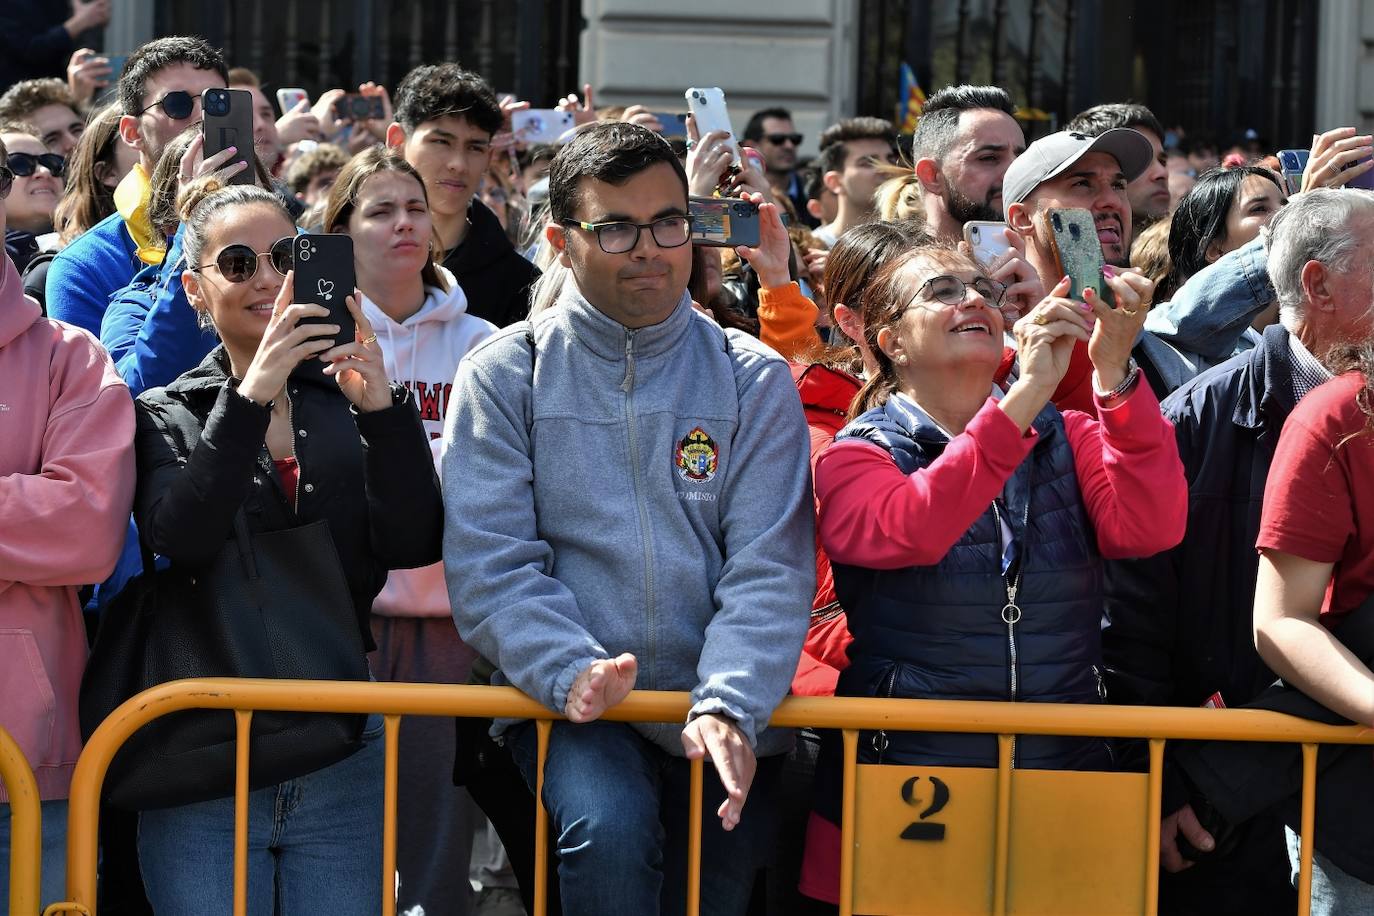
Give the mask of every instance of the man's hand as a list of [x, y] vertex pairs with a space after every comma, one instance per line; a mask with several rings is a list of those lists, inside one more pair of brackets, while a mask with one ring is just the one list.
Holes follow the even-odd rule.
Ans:
[[762, 194], [746, 193], [743, 198], [759, 207], [760, 242], [757, 247], [738, 246], [735, 250], [738, 255], [753, 266], [758, 276], [761, 288], [772, 289], [785, 286], [792, 281], [789, 271], [789, 258], [791, 254], [791, 240], [782, 222], [776, 204], [765, 202]]
[[584, 723], [597, 719], [608, 709], [624, 700], [633, 687], [637, 676], [637, 660], [630, 653], [624, 653], [613, 659], [595, 661], [578, 675], [568, 693], [564, 711], [566, 718], [575, 723]]
[[712, 714], [699, 716], [687, 725], [682, 734], [682, 740], [687, 757], [693, 760], [700, 759], [708, 754], [727, 795], [717, 811], [724, 829], [729, 831], [739, 824], [744, 804], [755, 774], [757, 761], [753, 750], [735, 723], [727, 717]]
[[1184, 806], [1162, 820], [1160, 835], [1160, 862], [1168, 872], [1176, 873], [1191, 867], [1196, 863], [1183, 858], [1177, 846], [1177, 837], [1181, 833], [1187, 841], [1200, 851], [1211, 851], [1215, 844], [1213, 838], [1200, 824], [1190, 804]]
[[62, 25], [70, 37], [75, 38], [82, 33], [91, 29], [102, 28], [108, 23], [111, 13], [109, 0], [72, 0], [71, 4], [72, 14]]
[[593, 104], [593, 87], [589, 84], [584, 84], [581, 98], [575, 93], [571, 93], [558, 102], [556, 109], [562, 111], [569, 111], [573, 114], [575, 126], [579, 127], [597, 120]]
[[321, 134], [321, 125], [306, 99], [301, 99], [292, 109], [282, 115], [276, 122], [280, 142], [283, 146], [307, 139], [315, 139]]
[[83, 48], [74, 52], [69, 61], [66, 72], [68, 88], [79, 106], [85, 106], [95, 95], [97, 90], [108, 85], [113, 75], [109, 60], [90, 49]]

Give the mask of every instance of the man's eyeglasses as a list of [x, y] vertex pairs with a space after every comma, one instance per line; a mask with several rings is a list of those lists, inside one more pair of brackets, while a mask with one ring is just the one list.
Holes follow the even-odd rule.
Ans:
[[645, 224], [622, 222], [589, 223], [575, 220], [563, 220], [561, 225], [579, 228], [595, 234], [601, 250], [608, 254], [617, 254], [631, 251], [638, 246], [642, 230], [648, 229], [659, 248], [677, 248], [689, 241], [691, 230], [691, 220], [688, 216], [673, 215]]
[[14, 177], [28, 177], [34, 174], [40, 165], [46, 169], [55, 177], [62, 177], [65, 166], [65, 160], [61, 155], [53, 153], [33, 154], [14, 152], [8, 154], [7, 159], [8, 168]]
[[803, 141], [804, 135], [800, 133], [770, 133], [763, 136], [770, 144], [779, 146], [788, 143], [799, 147]]
[[0, 200], [7, 198], [12, 188], [14, 179], [14, 174], [8, 167], [0, 166]]
[[911, 302], [903, 311], [919, 307], [918, 299], [935, 300], [950, 306], [957, 306], [963, 303], [967, 296], [967, 291], [971, 286], [990, 306], [999, 307], [1006, 291], [1006, 286], [996, 281], [980, 276], [967, 283], [958, 277], [947, 275], [932, 277], [924, 283]]
[[184, 120], [191, 117], [197, 97], [183, 90], [174, 90], [167, 93], [138, 112], [139, 116], [156, 107], [161, 107], [168, 118], [175, 120]]
[[294, 237], [285, 237], [275, 241], [267, 252], [254, 252], [249, 246], [242, 244], [231, 245], [222, 250], [212, 264], [198, 265], [192, 269], [198, 272], [214, 266], [227, 281], [234, 283], [242, 283], [254, 278], [260, 265], [260, 256], [266, 256], [276, 271], [284, 277], [294, 266], [293, 246], [295, 241]]

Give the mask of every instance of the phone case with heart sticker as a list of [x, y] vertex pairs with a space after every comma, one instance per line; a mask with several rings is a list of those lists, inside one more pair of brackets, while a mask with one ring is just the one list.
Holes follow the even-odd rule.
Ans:
[[295, 277], [294, 298], [296, 302], [322, 305], [330, 310], [329, 318], [306, 318], [301, 323], [334, 323], [341, 327], [336, 339], [336, 345], [348, 344], [356, 339], [356, 325], [347, 308], [346, 297], [353, 292], [355, 285], [354, 255], [351, 237], [341, 234], [303, 234], [296, 237], [294, 251], [294, 267]]

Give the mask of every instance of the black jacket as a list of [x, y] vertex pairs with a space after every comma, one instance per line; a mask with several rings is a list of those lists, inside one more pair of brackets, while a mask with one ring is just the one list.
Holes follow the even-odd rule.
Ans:
[[[1162, 410], [1174, 424], [1179, 451], [1189, 485], [1189, 512], [1185, 538], [1178, 547], [1147, 559], [1107, 562], [1103, 637], [1108, 701], [1115, 704], [1198, 707], [1218, 692], [1227, 706], [1236, 707], [1255, 699], [1275, 679], [1254, 648], [1251, 619], [1259, 555], [1256, 550], [1265, 483], [1282, 426], [1295, 405], [1289, 333], [1276, 324], [1265, 331], [1261, 345], [1199, 375], [1163, 401]], [[1161, 885], [1161, 913], [1292, 913], [1294, 897], [1288, 879], [1282, 823], [1270, 814], [1247, 825], [1234, 850], [1218, 861], [1210, 857], [1178, 875], [1164, 875]], [[1170, 754], [1165, 773], [1163, 811], [1170, 814], [1191, 799]], [[1121, 742], [1121, 757], [1128, 768], [1145, 769], [1144, 742]]]
[[372, 601], [383, 587], [389, 569], [425, 566], [440, 560], [443, 519], [441, 497], [427, 437], [411, 398], [370, 414], [353, 411], [333, 380], [309, 365], [296, 369], [288, 383], [299, 477], [296, 507], [287, 500], [264, 444], [271, 410], [239, 395], [222, 345], [167, 387], [148, 390], [136, 401], [138, 479], [135, 514], [143, 543], [175, 564], [195, 568], [207, 565], [231, 536], [235, 514], [244, 507], [250, 532], [278, 530], [323, 519], [328, 522], [357, 613], [364, 644], [372, 650], [369, 617]]
[[529, 312], [531, 288], [541, 272], [516, 251], [495, 215], [474, 196], [467, 215], [471, 226], [463, 242], [446, 254], [442, 265], [453, 273], [467, 298], [469, 313], [503, 328], [525, 319]]
[[1264, 331], [1263, 344], [1205, 372], [1163, 401], [1162, 410], [1175, 426], [1178, 448], [1189, 486], [1189, 512], [1185, 538], [1178, 547], [1147, 559], [1109, 562], [1103, 635], [1109, 702], [1130, 705], [1200, 706], [1216, 691], [1230, 707], [1252, 700], [1275, 679], [1253, 648], [1252, 611], [1258, 556], [1255, 548], [1267, 475], [1282, 426], [1295, 404], [1288, 332], [1277, 324]]

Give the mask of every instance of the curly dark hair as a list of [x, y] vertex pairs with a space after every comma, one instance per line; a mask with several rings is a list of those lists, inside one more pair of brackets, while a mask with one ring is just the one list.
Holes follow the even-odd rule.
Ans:
[[148, 79], [155, 73], [170, 66], [185, 63], [196, 69], [214, 71], [228, 84], [228, 71], [221, 53], [202, 38], [191, 36], [170, 36], [156, 39], [141, 46], [129, 57], [119, 78], [118, 95], [123, 114], [135, 115], [143, 109], [143, 100]]
[[394, 117], [408, 135], [425, 122], [448, 116], [462, 117], [486, 133], [495, 134], [503, 126], [504, 118], [495, 90], [478, 74], [452, 63], [422, 65], [413, 69], [405, 76], [397, 89], [394, 104]]

